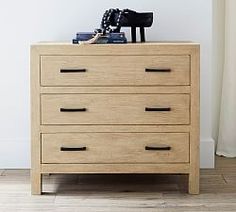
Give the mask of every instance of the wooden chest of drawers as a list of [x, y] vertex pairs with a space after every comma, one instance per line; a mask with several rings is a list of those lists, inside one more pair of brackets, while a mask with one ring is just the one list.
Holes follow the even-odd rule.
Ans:
[[42, 175], [48, 173], [172, 173], [187, 174], [189, 178], [189, 194], [199, 194], [199, 45], [192, 43], [152, 43], [117, 45], [76, 45], [60, 43], [42, 43], [31, 46], [31, 131], [32, 165], [31, 174], [33, 194], [42, 194]]

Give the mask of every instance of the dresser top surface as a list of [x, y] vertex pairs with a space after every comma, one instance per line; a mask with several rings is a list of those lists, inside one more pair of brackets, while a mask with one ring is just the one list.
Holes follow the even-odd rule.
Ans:
[[56, 42], [46, 41], [40, 41], [40, 42], [32, 44], [34, 46], [52, 46], [50, 45], [57, 46], [72, 46], [76, 47], [87, 46], [161, 46], [165, 45], [170, 46], [176, 46], [174, 45], [181, 46], [189, 46], [200, 45], [200, 44], [195, 42], [189, 41], [163, 41], [147, 42], [143, 43], [139, 42], [135, 43], [119, 44], [82, 44], [72, 44], [71, 42], [65, 41]]
[[200, 44], [192, 42], [175, 42], [152, 42], [138, 43], [116, 44], [73, 44], [69, 42], [42, 42], [31, 45], [31, 50], [36, 50], [37, 53], [41, 55], [156, 55], [160, 54], [177, 55], [181, 54], [184, 55], [190, 55], [199, 50]]

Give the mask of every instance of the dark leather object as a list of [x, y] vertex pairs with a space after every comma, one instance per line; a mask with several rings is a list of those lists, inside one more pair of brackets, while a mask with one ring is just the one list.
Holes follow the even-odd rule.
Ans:
[[120, 23], [120, 27], [119, 27], [118, 27], [116, 32], [119, 32], [121, 27], [131, 27], [132, 42], [135, 43], [136, 43], [136, 28], [139, 27], [140, 29], [140, 34], [141, 42], [145, 42], [145, 27], [151, 27], [153, 23], [153, 13], [151, 12], [139, 13], [135, 11], [127, 9], [121, 14], [120, 21], [117, 20], [119, 19], [119, 12], [116, 12], [112, 14], [110, 21], [110, 25], [112, 26], [116, 26], [118, 21], [119, 23]]
[[[121, 17], [120, 23], [121, 25], [121, 27], [151, 27], [153, 23], [153, 14], [152, 12], [144, 13], [140, 13], [133, 11], [129, 10], [129, 11], [124, 13]], [[111, 19], [111, 24], [112, 26], [116, 26], [117, 20], [119, 16], [119, 14], [117, 13], [115, 13], [113, 19]]]

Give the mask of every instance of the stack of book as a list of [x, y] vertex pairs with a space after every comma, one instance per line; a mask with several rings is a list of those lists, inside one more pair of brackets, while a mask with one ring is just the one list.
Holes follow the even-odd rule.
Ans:
[[122, 44], [127, 43], [127, 39], [124, 32], [116, 33], [110, 33], [104, 34], [106, 35], [100, 34], [99, 36], [95, 33], [85, 32], [81, 32], [76, 34], [76, 38], [72, 40], [72, 43], [75, 44], [83, 43], [83, 42], [88, 44], [90, 40], [91, 41], [90, 43], [102, 44]]

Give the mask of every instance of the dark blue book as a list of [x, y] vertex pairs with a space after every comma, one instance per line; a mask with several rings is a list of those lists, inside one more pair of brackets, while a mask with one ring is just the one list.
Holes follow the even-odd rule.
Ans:
[[[111, 43], [109, 44], [115, 43], [120, 44], [127, 43], [127, 39], [124, 32], [120, 32], [122, 33], [108, 33], [102, 36], [98, 39], [96, 43], [99, 44], [106, 44]], [[81, 32], [76, 34], [76, 38], [74, 40], [73, 38], [73, 43], [76, 44], [77, 44], [81, 41], [87, 41], [91, 39], [96, 35], [95, 33], [85, 32]]]
[[81, 41], [86, 41], [91, 39], [97, 34], [90, 32], [80, 32], [76, 34], [76, 40]]

